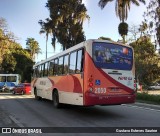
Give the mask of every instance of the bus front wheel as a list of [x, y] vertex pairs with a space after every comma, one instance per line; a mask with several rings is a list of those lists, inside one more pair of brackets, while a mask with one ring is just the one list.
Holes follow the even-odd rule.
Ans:
[[56, 89], [53, 93], [53, 104], [55, 108], [60, 108], [61, 106], [61, 104], [59, 102], [59, 98], [58, 91]]

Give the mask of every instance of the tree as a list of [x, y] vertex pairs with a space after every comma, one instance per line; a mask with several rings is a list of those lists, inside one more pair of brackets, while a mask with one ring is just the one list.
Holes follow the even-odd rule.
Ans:
[[75, 45], [76, 44], [81, 42], [85, 40], [85, 38], [82, 25], [85, 19], [89, 19], [89, 17], [87, 14], [87, 10], [84, 4], [82, 4], [82, 0], [60, 0], [62, 1], [54, 0], [48, 0], [46, 6], [49, 10], [50, 14], [50, 21], [49, 26], [52, 30], [52, 43], [53, 47], [55, 47], [55, 43], [56, 41], [60, 43], [63, 48], [63, 50], [67, 49]]
[[146, 31], [148, 27], [147, 23], [146, 23], [142, 21], [142, 26], [141, 24], [139, 30], [141, 33], [141, 37], [143, 33], [144, 34], [145, 34], [145, 30]]
[[4, 37], [2, 37], [4, 38], [0, 37], [0, 40], [7, 40], [11, 42], [13, 42], [18, 39], [14, 34], [13, 32], [9, 31], [7, 22], [4, 18], [0, 18], [0, 29], [3, 33]]
[[[47, 48], [48, 38], [49, 34], [53, 33], [52, 32], [51, 25], [52, 25], [52, 21], [48, 18], [45, 20], [48, 22], [45, 22], [41, 20], [40, 19], [39, 23], [41, 26], [40, 34], [45, 33], [46, 35], [46, 60], [47, 58]], [[55, 45], [54, 48], [55, 50]]]
[[145, 22], [148, 26], [148, 33], [150, 36], [154, 36], [155, 44], [155, 45], [159, 44], [160, 46], [160, 0], [150, 0], [148, 7], [147, 5], [147, 10], [148, 11], [144, 12], [144, 20]]
[[133, 24], [129, 27], [128, 34], [129, 32], [128, 36], [129, 34], [129, 37], [128, 41], [131, 42], [138, 40], [136, 39], [140, 37], [139, 26], [137, 26]]
[[[7, 68], [6, 66], [10, 64], [7, 62], [9, 62], [8, 58], [9, 59], [7, 55], [10, 55], [11, 53], [10, 49], [9, 49], [12, 45], [12, 44], [16, 43], [13, 41], [15, 41], [15, 37], [13, 33], [8, 30], [8, 27], [7, 22], [4, 18], [0, 18], [0, 71], [1, 73], [5, 70], [3, 69], [7, 70]], [[14, 65], [12, 70], [8, 67], [9, 70], [7, 71], [11, 71], [14, 70]], [[10, 59], [14, 60], [15, 59], [11, 57]]]
[[0, 20], [0, 28], [4, 33], [9, 30], [8, 29], [7, 21], [5, 20], [6, 19], [1, 17]]
[[31, 58], [30, 54], [30, 50], [23, 49], [21, 45], [17, 43], [16, 44], [16, 40], [14, 34], [8, 30], [7, 23], [5, 19], [4, 18], [0, 18], [0, 73], [13, 73], [20, 74], [22, 78], [22, 81], [27, 80], [29, 83], [31, 80], [31, 76], [33, 64], [34, 64]]
[[104, 40], [108, 40], [114, 42], [111, 38], [107, 37], [104, 37], [102, 36], [97, 39]]
[[16, 61], [12, 54], [6, 54], [5, 53], [4, 58], [2, 62], [2, 71], [5, 73], [14, 73], [17, 62]]
[[[130, 11], [130, 7], [131, 3], [137, 6], [139, 6], [139, 2], [141, 2], [145, 4], [145, 0], [116, 0], [115, 8], [116, 16], [119, 17], [119, 18], [121, 22], [119, 25], [119, 34], [122, 36], [124, 44], [125, 42], [125, 36], [127, 35], [128, 31], [128, 24], [124, 21], [127, 20], [128, 14], [129, 9]], [[113, 0], [100, 0], [98, 4], [101, 8], [102, 9], [110, 2], [115, 1]]]
[[32, 68], [34, 64], [34, 63], [30, 57], [29, 53], [27, 52], [29, 51], [23, 50], [20, 51], [20, 49], [18, 52], [14, 52], [13, 55], [13, 56], [15, 59], [17, 64], [16, 65], [14, 73], [17, 73], [21, 75], [21, 78], [22, 82], [26, 81], [30, 82], [31, 80]]
[[157, 80], [159, 80], [160, 76], [159, 65], [160, 62], [158, 57], [155, 53], [155, 50], [150, 38], [146, 36], [142, 36], [144, 37], [141, 37], [136, 41], [130, 44], [134, 49], [135, 64], [136, 72], [136, 76], [141, 84], [147, 84], [147, 85]]
[[33, 61], [35, 61], [35, 56], [37, 53], [37, 56], [40, 52], [41, 54], [41, 48], [40, 50], [39, 43], [33, 38], [27, 38], [26, 42], [27, 48], [30, 52], [30, 55]]
[[131, 28], [130, 26], [129, 28], [129, 32], [128, 30], [130, 38], [127, 40], [130, 42], [137, 41], [137, 38], [144, 37], [145, 36], [150, 37], [150, 35], [148, 35], [147, 28], [148, 30], [148, 26], [143, 20], [142, 23], [143, 24], [137, 25], [132, 24]]

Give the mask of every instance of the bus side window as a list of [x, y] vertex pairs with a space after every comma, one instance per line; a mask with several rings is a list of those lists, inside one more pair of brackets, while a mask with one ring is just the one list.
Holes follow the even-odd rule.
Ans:
[[55, 63], [54, 70], [54, 75], [58, 75], [58, 59], [55, 59]]
[[67, 74], [68, 72], [68, 70], [69, 66], [68, 68], [69, 63], [68, 65], [69, 55], [65, 55], [67, 56], [64, 56], [64, 69], [63, 74]]
[[54, 73], [53, 74], [54, 66], [54, 60], [51, 60], [50, 62], [49, 69], [49, 73], [48, 73], [51, 77]]
[[37, 68], [36, 77], [40, 77], [39, 74], [40, 73], [39, 68], [41, 66], [37, 66]]
[[70, 55], [70, 59], [69, 63], [70, 61], [69, 68], [69, 73], [75, 73], [76, 64], [76, 60], [77, 52], [72, 52]]
[[45, 77], [48, 76], [48, 63], [47, 61], [44, 65], [44, 75]]
[[38, 66], [39, 72], [39, 76], [37, 77], [41, 77], [41, 65]]
[[82, 49], [78, 51], [77, 58], [77, 62], [76, 69], [76, 73], [78, 73], [82, 72], [83, 66], [83, 49]]
[[41, 67], [41, 77], [45, 76], [44, 75], [44, 70], [45, 64], [42, 64]]
[[61, 75], [63, 72], [63, 58], [65, 57], [61, 57], [59, 58], [58, 69], [58, 75]]
[[82, 55], [81, 64], [81, 72], [83, 72], [84, 68], [84, 64], [85, 56], [84, 51], [85, 53], [85, 49], [83, 47], [82, 51]]
[[44, 77], [43, 76], [44, 70], [43, 72], [44, 68], [44, 64], [43, 64], [41, 65], [40, 66], [40, 77]]
[[46, 76], [45, 75], [45, 64], [46, 66], [45, 62], [43, 65], [43, 69], [42, 72], [43, 70], [42, 77]]
[[43, 73], [42, 77], [46, 76], [45, 75], [45, 68], [47, 64], [45, 62], [43, 65]]
[[37, 72], [36, 74], [37, 67], [33, 69], [33, 72], [32, 77], [37, 77]]

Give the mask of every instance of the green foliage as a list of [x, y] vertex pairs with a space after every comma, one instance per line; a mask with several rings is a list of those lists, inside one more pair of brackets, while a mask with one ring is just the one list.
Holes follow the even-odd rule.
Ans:
[[146, 12], [144, 12], [144, 19], [145, 23], [149, 26], [147, 30], [148, 34], [156, 36], [155, 37], [155, 44], [159, 44], [160, 46], [160, 31], [159, 33], [160, 29], [159, 31], [160, 27], [160, 0], [150, 0], [148, 5], [147, 8]]
[[137, 93], [137, 100], [141, 100], [146, 101], [153, 103], [160, 104], [160, 95], [150, 95], [146, 93]]
[[39, 43], [33, 38], [27, 38], [26, 43], [28, 51], [29, 49], [30, 55], [33, 61], [35, 61], [35, 55], [41, 53], [41, 48], [40, 50]]
[[5, 18], [0, 17], [0, 29], [4, 32], [8, 29], [7, 20], [6, 22]]
[[123, 22], [121, 23], [120, 23], [118, 28], [119, 32], [119, 33], [121, 36], [126, 35], [127, 35], [128, 31], [128, 24], [124, 22]]
[[[125, 43], [125, 36], [127, 35], [128, 31], [128, 25], [129, 24], [125, 23], [125, 19], [126, 21], [128, 17], [128, 12], [130, 9], [131, 4], [138, 6], [139, 6], [139, 2], [143, 2], [141, 3], [145, 4], [145, 0], [116, 0], [115, 9], [117, 17], [119, 17], [119, 18], [122, 23], [120, 23], [118, 29], [119, 33], [122, 37], [123, 39], [123, 43]], [[103, 9], [109, 2], [113, 2], [115, 0], [100, 0], [98, 4], [101, 9]]]
[[[41, 29], [39, 33], [41, 34], [45, 33], [46, 35], [46, 60], [47, 58], [47, 48], [48, 38], [49, 34], [52, 34], [52, 30], [51, 25], [52, 27], [52, 21], [48, 18], [45, 20], [48, 22], [45, 22], [41, 20], [38, 22], [41, 26]], [[53, 47], [55, 50], [55, 45]]]
[[124, 22], [123, 22], [119, 24], [118, 29], [119, 33], [122, 37], [123, 39], [123, 43], [125, 43], [125, 37], [128, 33], [128, 24]]
[[[120, 21], [124, 22], [124, 20], [127, 20], [128, 16], [128, 12], [130, 9], [131, 4], [133, 4], [137, 6], [139, 6], [139, 2], [143, 2], [141, 3], [145, 4], [145, 0], [116, 0], [115, 7], [116, 15], [119, 17]], [[110, 2], [115, 1], [113, 0], [100, 0], [98, 4], [101, 8], [102, 9]]]
[[156, 33], [159, 45], [160, 45], [160, 24], [156, 29], [157, 33]]
[[42, 24], [42, 28], [44, 27], [45, 30], [49, 30], [50, 27], [52, 34], [52, 44], [55, 49], [55, 44], [57, 40], [62, 46], [64, 50], [69, 48], [75, 45], [76, 44], [81, 42], [85, 40], [85, 38], [82, 26], [85, 19], [89, 19], [89, 17], [87, 14], [87, 10], [84, 4], [82, 4], [82, 0], [60, 0], [62, 1], [54, 0], [48, 0], [46, 6], [49, 10], [50, 14], [50, 19], [46, 22], [41, 21], [38, 23]]
[[16, 69], [15, 68], [15, 73], [20, 73], [22, 78], [22, 81], [26, 81], [25, 80], [29, 81], [31, 80], [32, 68], [33, 64], [34, 64], [31, 58], [27, 57], [28, 56], [28, 52], [26, 51], [22, 52], [24, 53], [20, 52], [15, 52], [13, 55], [15, 58], [17, 62]]
[[104, 36], [97, 38], [101, 40], [105, 40], [114, 41], [112, 39], [108, 37], [102, 37]]
[[135, 62], [136, 72], [136, 76], [141, 84], [149, 84], [160, 78], [160, 73], [159, 69], [160, 67], [158, 65], [160, 62], [158, 57], [155, 53], [154, 45], [151, 42], [150, 38], [149, 38], [145, 36], [138, 39], [138, 40], [130, 44], [134, 49]]
[[2, 65], [2, 71], [7, 71], [4, 73], [13, 73], [15, 71], [16, 63], [17, 63], [15, 59], [12, 54], [6, 54], [5, 53], [4, 58], [1, 65]]
[[141, 37], [143, 32], [144, 35], [145, 31], [149, 28], [148, 27], [147, 23], [142, 21], [142, 26], [141, 24], [139, 30], [141, 33]]
[[5, 19], [1, 19], [0, 17], [0, 73], [16, 73], [21, 75], [22, 82], [26, 80], [29, 82], [31, 81], [31, 77], [33, 62], [30, 55], [30, 51], [22, 48], [22, 47], [20, 44], [16, 43], [13, 35], [11, 35], [11, 32], [7, 33], [8, 30]]

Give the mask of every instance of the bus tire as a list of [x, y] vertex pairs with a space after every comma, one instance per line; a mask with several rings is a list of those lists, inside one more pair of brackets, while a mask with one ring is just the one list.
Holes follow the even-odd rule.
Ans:
[[59, 98], [58, 91], [56, 89], [53, 93], [52, 97], [53, 101], [53, 104], [55, 108], [60, 108], [61, 106], [61, 104], [59, 102]]
[[37, 100], [41, 100], [41, 97], [37, 95], [37, 91], [38, 90], [34, 89], [34, 93], [36, 101]]
[[13, 90], [12, 89], [12, 94], [16, 95], [15, 94], [15, 91]]

